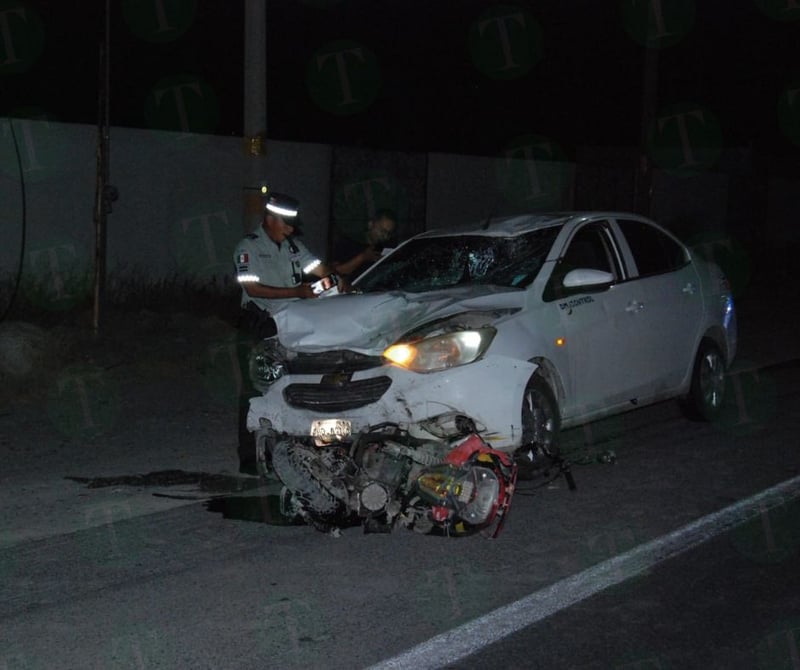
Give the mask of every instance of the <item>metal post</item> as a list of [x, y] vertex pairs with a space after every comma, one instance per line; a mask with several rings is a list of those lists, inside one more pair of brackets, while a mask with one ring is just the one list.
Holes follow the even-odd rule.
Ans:
[[110, 137], [109, 124], [110, 96], [110, 0], [105, 1], [104, 31], [100, 46], [98, 100], [98, 130], [96, 154], [97, 169], [96, 176], [96, 190], [94, 214], [95, 230], [95, 251], [93, 317], [93, 331], [99, 334], [105, 297], [106, 263], [107, 259], [107, 216], [110, 210], [110, 193], [112, 188], [109, 184], [109, 141]]

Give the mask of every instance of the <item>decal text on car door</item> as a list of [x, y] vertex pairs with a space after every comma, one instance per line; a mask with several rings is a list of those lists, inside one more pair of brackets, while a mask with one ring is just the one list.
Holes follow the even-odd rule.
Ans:
[[573, 299], [560, 303], [559, 304], [559, 308], [562, 310], [570, 310], [575, 307], [580, 305], [594, 302], [594, 299], [590, 296], [585, 296]]

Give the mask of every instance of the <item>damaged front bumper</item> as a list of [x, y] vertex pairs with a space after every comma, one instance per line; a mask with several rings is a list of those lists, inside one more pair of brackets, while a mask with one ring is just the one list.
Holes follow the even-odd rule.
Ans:
[[472, 420], [481, 436], [496, 449], [509, 450], [519, 445], [522, 433], [521, 412], [523, 392], [537, 365], [501, 356], [488, 356], [473, 363], [433, 373], [417, 373], [387, 364], [346, 373], [286, 374], [271, 383], [260, 396], [251, 399], [247, 423], [248, 430], [254, 433], [267, 424], [277, 434], [308, 437], [320, 422], [339, 419], [352, 435], [383, 423], [392, 423], [418, 437], [436, 439], [435, 426], [430, 420], [443, 415], [463, 415]]

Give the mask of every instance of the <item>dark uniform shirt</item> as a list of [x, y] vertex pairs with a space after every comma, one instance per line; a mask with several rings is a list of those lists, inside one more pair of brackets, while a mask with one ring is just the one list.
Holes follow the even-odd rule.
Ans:
[[[360, 242], [344, 236], [342, 236], [336, 242], [333, 255], [336, 263], [345, 263], [370, 247], [366, 242]], [[362, 263], [351, 271], [346, 277], [353, 280], [373, 265], [373, 262], [367, 261]]]

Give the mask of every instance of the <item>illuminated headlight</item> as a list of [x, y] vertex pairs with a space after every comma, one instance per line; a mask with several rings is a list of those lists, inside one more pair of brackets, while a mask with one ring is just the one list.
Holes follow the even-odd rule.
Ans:
[[269, 344], [265, 343], [255, 346], [251, 353], [249, 364], [249, 372], [251, 381], [257, 390], [263, 391], [286, 373], [285, 364], [277, 355]]
[[392, 363], [416, 372], [433, 372], [474, 362], [484, 354], [496, 333], [494, 328], [486, 327], [481, 329], [458, 331], [439, 334], [419, 340], [394, 344], [383, 352], [383, 356]]

